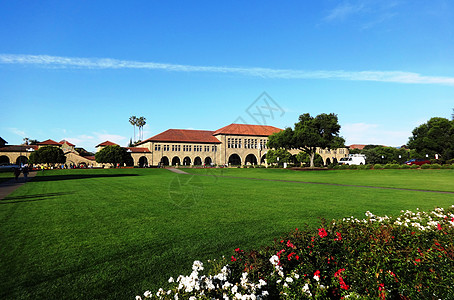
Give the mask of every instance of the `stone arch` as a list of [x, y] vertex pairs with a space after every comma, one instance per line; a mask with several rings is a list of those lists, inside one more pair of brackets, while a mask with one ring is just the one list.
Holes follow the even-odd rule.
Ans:
[[265, 164], [266, 162], [266, 154], [267, 153], [263, 154], [260, 160], [260, 164]]
[[198, 157], [195, 157], [194, 161], [194, 165], [202, 165], [202, 161], [200, 157], [196, 156]]
[[141, 156], [139, 159], [138, 163], [139, 167], [144, 168], [142, 167], [147, 167], [148, 165], [148, 160], [145, 156]]
[[169, 158], [167, 156], [163, 156], [161, 159], [160, 164], [162, 166], [167, 166], [171, 163], [169, 163]]
[[181, 162], [179, 157], [177, 156], [176, 156], [172, 158], [172, 166], [179, 165], [181, 165]]
[[257, 157], [253, 154], [248, 154], [245, 159], [245, 164], [248, 165], [248, 164], [251, 165], [257, 165]]
[[10, 158], [8, 156], [4, 155], [0, 156], [0, 165], [3, 164], [10, 164]]
[[16, 160], [16, 164], [20, 165], [23, 164], [27, 164], [28, 162], [28, 158], [25, 156], [18, 156]]
[[206, 157], [204, 161], [205, 165], [207, 166], [211, 165], [212, 161], [211, 157]]
[[184, 157], [183, 161], [183, 165], [186, 166], [190, 166], [191, 164], [191, 159], [187, 156], [185, 157]]
[[239, 155], [237, 154], [234, 154], [230, 155], [228, 160], [228, 164], [233, 166], [237, 166], [241, 165], [241, 159]]
[[326, 161], [325, 165], [330, 165], [331, 163], [331, 162], [330, 158], [327, 158]]

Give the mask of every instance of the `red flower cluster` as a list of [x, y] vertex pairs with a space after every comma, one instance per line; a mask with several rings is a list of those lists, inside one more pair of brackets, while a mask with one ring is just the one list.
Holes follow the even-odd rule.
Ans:
[[336, 233], [337, 238], [333, 239], [336, 241], [341, 241], [342, 239], [341, 233], [337, 232]]
[[320, 228], [319, 230], [318, 228], [318, 233], [321, 238], [323, 238], [327, 236], [328, 235], [325, 229], [324, 228]]
[[288, 240], [286, 245], [288, 246], [286, 247], [295, 248], [296, 248], [293, 243], [292, 244], [290, 240]]
[[343, 268], [341, 269], [339, 269], [334, 275], [335, 278], [339, 278], [338, 279], [342, 289], [348, 290], [350, 287], [351, 286], [347, 285], [341, 275], [342, 272], [346, 270]]

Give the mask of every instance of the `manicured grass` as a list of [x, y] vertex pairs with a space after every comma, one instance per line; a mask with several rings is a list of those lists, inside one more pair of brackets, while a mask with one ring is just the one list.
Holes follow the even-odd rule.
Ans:
[[183, 169], [194, 174], [202, 174], [220, 176], [255, 178], [309, 182], [326, 183], [334, 183], [338, 184], [401, 188], [408, 189], [416, 189], [454, 192], [454, 170], [450, 169], [393, 169], [371, 170], [337, 170], [315, 171], [296, 171], [288, 169], [249, 169], [228, 168], [224, 169]]
[[[454, 204], [454, 195], [448, 194], [283, 182], [221, 177], [219, 170], [187, 170], [211, 176], [176, 175], [165, 169], [122, 169], [118, 170], [51, 170], [40, 173], [34, 179], [0, 202], [0, 298], [15, 299], [89, 299], [131, 299], [146, 290], [163, 286], [168, 278], [187, 272], [194, 260], [205, 260], [231, 254], [234, 248], [250, 249], [266, 244], [283, 233], [304, 225], [317, 226], [320, 218], [332, 219], [348, 216], [362, 217], [367, 209], [378, 215], [397, 215], [401, 209], [431, 209], [435, 206], [447, 207]], [[308, 181], [311, 177], [326, 182], [337, 182], [354, 173], [349, 170], [337, 171], [297, 173], [284, 170], [244, 170], [224, 169], [224, 175]], [[442, 179], [437, 182], [431, 179], [432, 170], [419, 173], [412, 170], [396, 170], [396, 175], [376, 180], [377, 184], [394, 184], [400, 177], [419, 176], [419, 181], [433, 181], [437, 189], [452, 190], [452, 170], [440, 170]], [[363, 176], [358, 176], [356, 182], [364, 184]], [[403, 186], [409, 181], [414, 179], [401, 179]]]
[[12, 171], [4, 171], [0, 172], [0, 183], [7, 181], [11, 179], [14, 179], [14, 175]]

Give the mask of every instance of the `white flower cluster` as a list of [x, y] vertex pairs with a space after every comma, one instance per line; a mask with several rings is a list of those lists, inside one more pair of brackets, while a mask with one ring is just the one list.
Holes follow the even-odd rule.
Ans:
[[[233, 284], [227, 281], [230, 274], [229, 266], [224, 266], [221, 270], [221, 272], [213, 276], [199, 275], [199, 271], [203, 271], [203, 263], [199, 261], [194, 261], [191, 274], [187, 276], [180, 275], [175, 281], [172, 277], [169, 279], [169, 283], [177, 282], [178, 284], [176, 291], [169, 290], [166, 292], [161, 287], [155, 295], [149, 291], [144, 292], [144, 298], [170, 299], [173, 293], [174, 293], [172, 298], [176, 300], [180, 299], [184, 299], [181, 294], [193, 294], [188, 299], [193, 300], [206, 296], [211, 291], [215, 290], [223, 294], [222, 299], [225, 300], [233, 299], [244, 300], [259, 300], [268, 296], [268, 292], [263, 289], [267, 284], [265, 281], [260, 279], [258, 283], [249, 282], [247, 272], [242, 273], [240, 283]], [[142, 296], [136, 296], [136, 300], [142, 300]]]
[[284, 277], [283, 269], [280, 265], [279, 257], [277, 255], [273, 255], [270, 259], [270, 263], [274, 266], [275, 270], [278, 274], [280, 277]]
[[377, 216], [369, 211], [365, 212], [366, 219], [361, 220], [354, 217], [344, 218], [343, 221], [353, 223], [372, 223], [393, 224], [399, 226], [411, 227], [417, 229], [421, 231], [438, 229], [441, 220], [448, 220], [448, 224], [454, 227], [454, 214], [445, 214], [444, 209], [442, 208], [435, 208], [435, 210], [430, 212], [421, 212], [418, 208], [416, 213], [409, 210], [401, 211], [402, 214], [394, 220], [392, 218], [385, 215], [384, 217]]

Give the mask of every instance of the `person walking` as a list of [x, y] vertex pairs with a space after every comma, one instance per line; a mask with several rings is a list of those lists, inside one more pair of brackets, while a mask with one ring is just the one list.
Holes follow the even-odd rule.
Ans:
[[25, 180], [27, 180], [28, 175], [29, 173], [29, 169], [28, 165], [25, 165], [22, 171], [24, 175]]
[[15, 180], [18, 181], [18, 178], [21, 172], [20, 168], [14, 168], [14, 170]]

